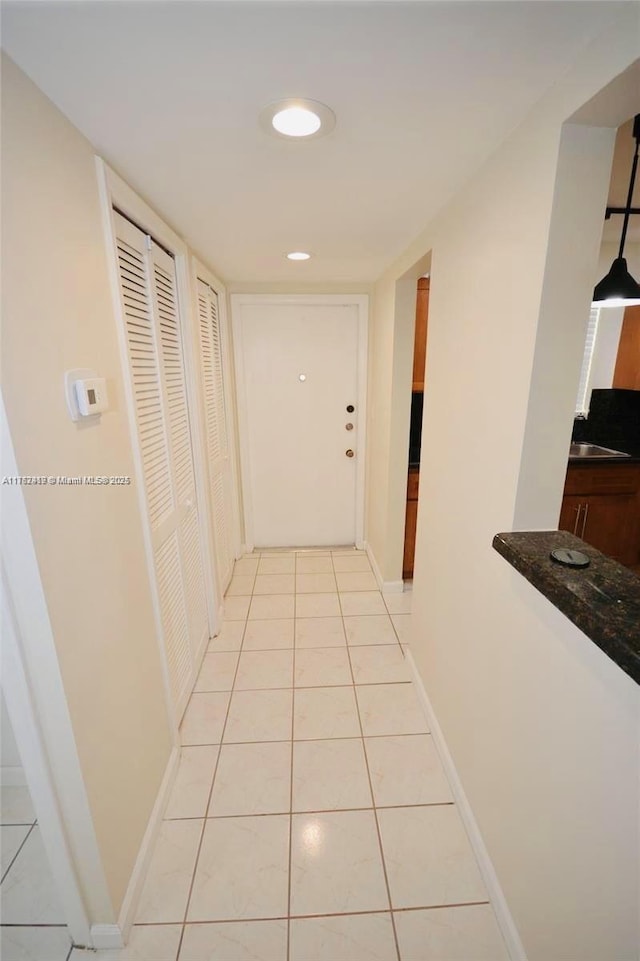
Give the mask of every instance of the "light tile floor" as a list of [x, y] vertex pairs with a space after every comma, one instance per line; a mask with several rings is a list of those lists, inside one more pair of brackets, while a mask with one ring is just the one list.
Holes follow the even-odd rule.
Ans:
[[3, 961], [67, 961], [71, 952], [71, 940], [65, 924], [63, 912], [58, 900], [28, 788], [24, 787], [3, 786], [0, 791], [1, 882], [0, 887], [1, 918], [0, 941], [0, 956]]
[[[363, 552], [347, 551], [260, 552], [238, 560], [226, 601], [224, 627], [210, 645], [182, 724], [183, 757], [142, 894], [137, 921], [126, 951], [98, 952], [99, 961], [499, 961], [508, 958], [488, 897], [409, 676], [402, 646], [410, 643], [410, 594], [382, 596]], [[74, 949], [72, 961], [96, 956]]]

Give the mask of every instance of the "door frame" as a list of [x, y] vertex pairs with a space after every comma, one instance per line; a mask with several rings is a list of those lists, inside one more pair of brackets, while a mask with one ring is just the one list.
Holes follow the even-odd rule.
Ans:
[[245, 551], [250, 552], [254, 547], [254, 526], [251, 490], [251, 454], [248, 441], [248, 403], [244, 365], [243, 321], [241, 308], [246, 305], [259, 306], [296, 305], [355, 306], [357, 310], [358, 328], [357, 375], [358, 379], [357, 402], [359, 414], [358, 431], [358, 454], [356, 461], [355, 541], [357, 549], [363, 549], [364, 545], [367, 397], [368, 323], [369, 299], [368, 294], [247, 294], [231, 294], [231, 307], [235, 365], [236, 391], [242, 492], [244, 512]]
[[173, 255], [175, 260], [178, 303], [180, 313], [185, 379], [192, 443], [194, 475], [202, 549], [208, 620], [208, 636], [197, 653], [194, 674], [198, 671], [209, 641], [220, 629], [220, 605], [211, 536], [212, 522], [209, 503], [205, 452], [202, 441], [204, 428], [199, 393], [200, 375], [193, 335], [193, 316], [195, 308], [192, 297], [188, 249], [185, 242], [97, 155], [96, 161], [107, 262], [115, 317], [125, 399], [149, 580], [158, 646], [160, 650], [165, 700], [172, 730], [174, 747], [179, 744], [178, 730], [181, 719], [173, 704], [166, 651], [143, 466], [138, 435], [135, 401], [131, 379], [125, 319], [122, 306], [117, 262], [115, 257], [116, 235], [113, 213], [114, 206]]
[[[217, 296], [223, 370], [227, 441], [230, 463], [232, 491], [232, 516], [230, 520], [233, 552], [236, 559], [240, 556], [241, 551], [239, 490], [238, 475], [238, 450], [236, 440], [235, 390], [234, 385], [231, 343], [232, 339], [227, 306], [227, 292], [225, 286], [213, 272], [195, 256], [191, 255], [191, 268], [192, 302], [195, 308], [192, 314], [194, 325], [192, 335], [194, 344], [199, 344], [197, 305], [197, 281], [201, 280], [210, 286]], [[228, 584], [221, 583], [219, 572], [216, 571], [220, 605]], [[201, 441], [206, 451], [206, 419], [203, 415], [202, 422], [205, 432]], [[201, 409], [204, 413], [204, 397], [201, 392]], [[202, 390], [202, 378], [198, 377], [198, 387]], [[220, 607], [220, 624], [222, 620], [222, 607]], [[198, 350], [198, 361], [202, 360]], [[213, 528], [212, 516], [210, 520]]]
[[[0, 582], [2, 625], [2, 686], [9, 715], [57, 892], [65, 915], [64, 920], [75, 945], [91, 948], [116, 946], [112, 938], [120, 933], [108, 920], [113, 917], [113, 909], [98, 845], [59, 666], [57, 651], [22, 487], [11, 485], [2, 487], [2, 568]], [[5, 405], [0, 399], [0, 422], [3, 468], [8, 476], [19, 476]], [[91, 925], [89, 912], [107, 923]]]

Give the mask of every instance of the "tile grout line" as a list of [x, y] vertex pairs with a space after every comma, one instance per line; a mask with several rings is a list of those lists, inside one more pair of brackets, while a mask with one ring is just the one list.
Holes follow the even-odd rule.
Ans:
[[0, 923], [0, 928], [6, 928], [10, 929], [17, 928], [27, 928], [48, 929], [53, 928], [61, 930], [69, 928], [67, 924], [63, 922], [57, 923], [50, 923], [34, 922], [30, 923], [24, 922], [3, 922]]
[[[398, 646], [399, 646], [403, 659], [407, 660], [405, 654], [399, 634], [392, 616], [388, 610], [388, 616], [392, 626], [392, 628], [396, 637]], [[386, 606], [386, 600], [385, 603]]]
[[[383, 592], [381, 591], [381, 593], [386, 610], [390, 620], [404, 659], [406, 660], [406, 655], [397, 629], [393, 617], [397, 616], [389, 609], [387, 601]], [[411, 600], [411, 606], [413, 609], [413, 597]], [[410, 593], [403, 590], [403, 593]], [[403, 612], [411, 614], [412, 611], [408, 612]]]
[[[196, 874], [208, 819], [207, 816], [211, 802], [217, 772], [220, 761], [224, 739], [224, 734], [228, 720], [233, 694], [233, 687], [229, 697], [224, 721], [220, 734], [220, 740], [207, 800], [200, 838], [196, 853], [193, 870], [184, 912], [182, 927], [177, 949], [176, 961], [179, 961], [184, 938], [190, 904], [192, 897]], [[234, 675], [234, 685], [239, 666], [247, 623], [245, 618], [240, 648]]]
[[[274, 690], [284, 691], [291, 690], [316, 690], [324, 688], [346, 688], [377, 687], [392, 684], [410, 685], [412, 683], [410, 679], [409, 680], [377, 681], [372, 681], [360, 683], [306, 684], [293, 687], [279, 685], [249, 688], [237, 688], [234, 693], [253, 693]], [[227, 688], [223, 689], [201, 690], [192, 692], [195, 694], [229, 694], [233, 692], [233, 689]], [[336, 650], [339, 648], [316, 648], [314, 649], [302, 649], [305, 650]], [[395, 645], [384, 645], [390, 647], [395, 647]]]
[[[366, 739], [382, 738], [387, 737], [417, 737], [424, 736], [433, 737], [430, 731], [414, 731], [395, 735], [383, 734], [369, 734], [365, 735]], [[295, 741], [300, 743], [311, 742], [322, 740], [346, 740], [353, 739], [353, 735], [341, 735], [343, 736], [323, 737], [314, 737], [296, 738]], [[288, 741], [278, 738], [271, 738], [252, 741], [233, 741], [225, 742], [225, 746], [230, 745], [268, 743], [288, 743]], [[217, 747], [221, 746], [221, 742], [209, 742], [193, 743], [181, 745], [181, 747], [201, 747], [212, 746]], [[316, 687], [310, 690], [318, 690]], [[227, 692], [217, 692], [220, 693], [229, 693]]]
[[[369, 648], [396, 648], [397, 644], [394, 641], [389, 643], [369, 644], [343, 644], [311, 646], [303, 647], [298, 646], [296, 649], [300, 651], [337, 650], [342, 650], [347, 646], [358, 649]], [[247, 648], [243, 653], [254, 654], [274, 652], [290, 651], [294, 649], [294, 645], [286, 647]], [[207, 651], [206, 654], [233, 654], [238, 655], [240, 652], [239, 648], [234, 650], [225, 650]], [[194, 693], [214, 693], [217, 691], [205, 692], [199, 692], [194, 690]], [[311, 686], [309, 685], [294, 685], [297, 686]], [[387, 682], [373, 682], [376, 683], [389, 683]], [[302, 617], [296, 620], [304, 620]]]
[[[389, 911], [397, 957], [398, 961], [401, 961], [397, 932], [394, 918], [390, 887], [377, 812], [374, 806], [373, 811], [383, 871], [389, 906]], [[354, 697], [356, 704], [356, 709], [361, 736], [361, 740], [372, 803], [375, 804], [375, 798], [364, 736], [364, 732], [357, 694], [349, 645], [347, 645], [348, 657], [354, 685]], [[344, 614], [343, 619], [343, 627], [346, 635], [346, 625], [344, 625]], [[340, 608], [342, 613], [342, 605], [339, 597]]]
[[[365, 811], [377, 809], [382, 810], [393, 810], [411, 808], [455, 806], [455, 801], [435, 801], [416, 804], [373, 804], [364, 806], [332, 808], [304, 809], [291, 811], [295, 814], [320, 814]], [[288, 814], [288, 810], [277, 810], [277, 811], [237, 814], [226, 814], [205, 816], [205, 820], [225, 820], [238, 818], [282, 816]], [[170, 818], [164, 819], [172, 822], [181, 821], [192, 821], [201, 820], [201, 817], [195, 816], [183, 818]], [[256, 744], [271, 743], [291, 743], [287, 742], [252, 742]], [[362, 741], [362, 737], [358, 736], [348, 740]], [[296, 742], [300, 743], [310, 743], [308, 742]]]
[[[289, 816], [288, 881], [287, 906], [287, 943], [286, 960], [290, 961], [291, 949], [291, 905], [292, 871], [293, 823], [293, 802], [294, 732], [296, 703], [295, 692], [295, 656], [296, 648], [295, 643], [296, 633], [297, 594], [294, 593], [293, 642], [292, 671], [292, 701], [291, 724], [290, 765]], [[294, 583], [297, 583], [297, 555], [294, 555]]]
[[[24, 838], [3, 874], [0, 880], [0, 883], [3, 883], [24, 847], [28, 839], [34, 830], [37, 822], [34, 821], [31, 825]], [[24, 825], [15, 825], [19, 827]]]
[[[309, 919], [353, 917], [373, 915], [407, 913], [422, 911], [433, 911], [491, 905], [490, 900], [475, 900], [463, 902], [449, 902], [442, 904], [428, 904], [393, 908], [390, 912], [389, 908], [370, 909], [358, 911], [335, 912], [292, 915], [290, 920], [304, 920]], [[266, 921], [288, 921], [288, 915], [271, 915], [267, 917], [237, 918], [226, 918], [202, 921], [190, 921], [189, 925], [245, 924]], [[141, 922], [137, 927], [163, 927], [179, 926], [181, 922]], [[40, 925], [36, 927], [67, 927], [64, 925]]]
[[[256, 573], [252, 575], [235, 575], [235, 561], [234, 564], [234, 570], [226, 592], [224, 598], [228, 597], [232, 597], [253, 596], [253, 590], [257, 576], [258, 568], [256, 568]], [[234, 593], [229, 592], [233, 580], [235, 576], [240, 576], [250, 578], [252, 579], [252, 588], [248, 594], [232, 592]]]
[[[379, 590], [373, 591], [351, 592], [339, 591], [299, 592], [301, 596], [305, 598], [332, 595], [336, 594], [338, 597], [342, 594], [358, 595], [364, 593], [373, 593], [382, 594]], [[252, 621], [290, 620], [293, 618], [280, 616], [272, 617], [263, 616], [258, 618], [252, 617], [249, 612], [247, 617], [227, 617], [226, 620], [230, 623], [237, 623], [247, 620]], [[294, 598], [296, 594], [288, 593], [287, 594], [227, 595], [233, 599], [237, 598], [286, 597]], [[392, 616], [385, 607], [384, 611], [375, 613], [343, 614], [342, 616], [347, 619], [354, 617], [369, 617]], [[341, 615], [331, 614], [315, 614], [311, 615], [297, 615], [299, 620], [334, 618]], [[403, 612], [408, 615], [412, 612]]]
[[[298, 593], [305, 597], [319, 595], [336, 594], [344, 594], [355, 595], [376, 593], [381, 595], [384, 602], [384, 596], [378, 587], [355, 590], [340, 589], [336, 582], [336, 590], [329, 590], [303, 591], [297, 590], [260, 592], [224, 594], [226, 598], [272, 597], [292, 597]], [[410, 611], [390, 612], [385, 603], [385, 609], [382, 613], [391, 616], [399, 616], [413, 613]], [[311, 572], [299, 576], [314, 576], [318, 574], [330, 574], [325, 570], [324, 572]], [[375, 614], [365, 614], [359, 615], [347, 614], [343, 616], [380, 616], [380, 611]], [[368, 573], [363, 571], [357, 572], [337, 572], [342, 574], [359, 573]], [[311, 615], [315, 616], [337, 616], [335, 615]], [[281, 576], [279, 575], [261, 575], [265, 576]], [[235, 620], [243, 620], [243, 618], [235, 618]], [[234, 618], [227, 618], [233, 621]]]

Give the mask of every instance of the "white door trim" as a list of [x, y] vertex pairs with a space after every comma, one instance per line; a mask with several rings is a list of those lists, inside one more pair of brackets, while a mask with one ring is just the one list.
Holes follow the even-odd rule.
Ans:
[[225, 286], [213, 272], [196, 257], [191, 256], [192, 302], [194, 306], [193, 318], [196, 325], [194, 332], [194, 343], [197, 342], [197, 279], [206, 282], [214, 290], [218, 297], [218, 313], [222, 343], [223, 374], [226, 386], [225, 397], [226, 428], [231, 470], [232, 492], [232, 509], [231, 528], [234, 554], [237, 559], [241, 552], [240, 518], [238, 464], [238, 452], [235, 407], [235, 398], [231, 344], [232, 339], [227, 307], [227, 294]]
[[[165, 700], [171, 724], [174, 745], [178, 743], [178, 728], [181, 718], [176, 715], [172, 699], [154, 558], [153, 541], [149, 518], [143, 467], [137, 430], [135, 404], [129, 368], [126, 326], [123, 316], [117, 262], [114, 254], [115, 246], [114, 206], [174, 255], [175, 261], [178, 301], [182, 319], [185, 375], [194, 461], [194, 475], [199, 515], [210, 638], [218, 629], [218, 602], [213, 562], [214, 555], [210, 532], [205, 460], [205, 454], [202, 443], [203, 425], [198, 393], [199, 375], [193, 337], [193, 322], [194, 308], [191, 287], [188, 249], [185, 242], [97, 155], [96, 160], [107, 262], [114, 309], [118, 321], [116, 325], [132, 452], [134, 462], [148, 574], [163, 676]], [[196, 674], [209, 642], [206, 637], [196, 656]]]
[[240, 458], [240, 477], [242, 492], [244, 540], [243, 547], [245, 552], [250, 553], [254, 548], [254, 533], [253, 508], [251, 494], [251, 463], [250, 446], [248, 442], [248, 424], [246, 386], [244, 371], [244, 344], [242, 332], [242, 324], [238, 321], [237, 308], [243, 304], [237, 299], [240, 295], [231, 295], [231, 302], [236, 398], [236, 403], [238, 426], [238, 439]]
[[246, 550], [251, 551], [255, 545], [250, 476], [250, 453], [248, 441], [248, 412], [242, 331], [239, 309], [245, 305], [301, 305], [356, 306], [358, 314], [358, 387], [357, 408], [359, 413], [358, 424], [358, 455], [356, 461], [356, 497], [355, 514], [356, 546], [362, 550], [364, 541], [365, 476], [366, 456], [368, 325], [369, 296], [364, 294], [231, 294], [231, 300], [236, 382], [236, 389], [245, 538]]
[[[94, 946], [89, 915], [102, 918], [108, 923], [113, 917], [113, 908], [96, 837], [59, 666], [57, 653], [22, 488], [2, 485], [2, 651], [3, 689], [9, 714], [57, 891], [72, 939], [76, 945]], [[6, 476], [19, 476], [3, 399], [0, 405], [3, 471]]]

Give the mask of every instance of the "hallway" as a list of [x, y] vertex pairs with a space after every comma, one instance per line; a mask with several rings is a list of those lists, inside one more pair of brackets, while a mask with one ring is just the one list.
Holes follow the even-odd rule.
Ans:
[[[35, 809], [7, 816], [1, 961], [564, 961], [638, 960], [640, 886], [640, 695], [633, 652], [608, 615], [610, 601], [592, 588], [597, 565], [564, 575], [536, 536], [527, 562], [505, 555], [503, 534], [556, 531], [566, 483], [571, 434], [585, 427], [576, 404], [594, 288], [623, 254], [631, 277], [640, 278], [640, 240], [626, 211], [635, 146], [618, 155], [615, 142], [638, 111], [640, 3], [453, 3], [413, 0], [108, 3], [2, 2], [2, 342], [3, 684]], [[614, 392], [619, 318], [608, 326], [607, 364], [588, 363], [591, 390]], [[414, 371], [417, 282], [430, 277], [425, 371]], [[329, 304], [335, 309], [337, 363], [312, 348], [309, 332]], [[638, 500], [629, 487], [598, 496], [604, 518], [626, 518]], [[404, 532], [416, 516], [414, 591], [402, 594]], [[571, 507], [585, 535], [598, 518], [578, 489]], [[341, 490], [350, 524], [329, 529], [329, 496]], [[423, 440], [420, 475], [407, 476], [412, 444], [412, 416]], [[42, 871], [40, 851], [50, 852], [55, 899]], [[26, 912], [28, 890], [48, 903], [46, 911]], [[318, 521], [319, 529], [285, 528], [294, 516]], [[266, 313], [292, 336], [273, 339]], [[336, 375], [349, 354], [349, 380]], [[24, 883], [34, 864], [41, 884]]]
[[[401, 644], [409, 630], [411, 594], [381, 595], [364, 552], [336, 551], [256, 553], [238, 560], [226, 599], [224, 626], [209, 648], [182, 724], [182, 759], [126, 952], [100, 952], [99, 958], [154, 961], [368, 961], [499, 961], [507, 957], [484, 886], [411, 683]], [[74, 950], [72, 960], [96, 955]]]

